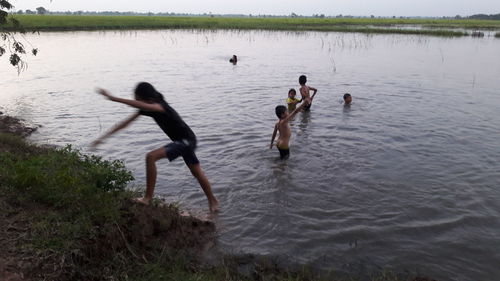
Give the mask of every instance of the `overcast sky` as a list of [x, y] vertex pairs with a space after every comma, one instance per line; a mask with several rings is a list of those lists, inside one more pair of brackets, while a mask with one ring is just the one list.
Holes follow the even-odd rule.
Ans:
[[490, 14], [500, 13], [500, 0], [169, 0], [142, 0], [138, 1], [124, 0], [24, 0], [10, 0], [17, 10], [24, 10], [29, 9], [34, 10], [38, 7], [42, 6], [48, 10], [57, 11], [76, 11], [80, 10], [89, 11], [118, 11], [196, 13], [233, 14], [251, 14], [256, 15], [261, 14], [288, 15], [293, 12], [302, 15], [310, 15], [314, 14], [367, 16], [371, 15], [380, 16], [451, 16], [460, 15], [464, 16], [481, 13]]

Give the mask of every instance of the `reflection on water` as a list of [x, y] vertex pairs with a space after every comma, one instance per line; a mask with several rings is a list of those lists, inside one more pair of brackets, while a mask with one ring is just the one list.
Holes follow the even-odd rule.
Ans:
[[[1, 111], [43, 126], [32, 138], [38, 142], [62, 145], [71, 144], [86, 150], [89, 143], [134, 110], [105, 100], [94, 93], [95, 86], [104, 87], [121, 97], [131, 97], [136, 82], [149, 81], [160, 91], [197, 134], [199, 141], [198, 155], [222, 207], [218, 222], [220, 246], [229, 250], [281, 256], [299, 262], [312, 262], [324, 268], [335, 268], [364, 274], [379, 267], [416, 270], [441, 280], [496, 280], [500, 273], [498, 267], [500, 240], [500, 209], [498, 183], [500, 151], [498, 147], [500, 92], [500, 40], [463, 38], [452, 39], [417, 36], [348, 34], [342, 33], [228, 31], [161, 31], [45, 33], [28, 39], [41, 50], [39, 55], [29, 60], [29, 69], [19, 76], [6, 62], [0, 63]], [[106, 157], [123, 159], [137, 178], [135, 186], [144, 186], [144, 154], [169, 142], [150, 118], [142, 118], [106, 143], [96, 152]], [[319, 91], [310, 112], [299, 113], [292, 121], [291, 158], [285, 162], [279, 160], [278, 151], [267, 148], [276, 119], [274, 107], [284, 102], [289, 88], [298, 87], [296, 78], [303, 73]], [[206, 209], [206, 199], [182, 161], [165, 161], [158, 162], [157, 193], [190, 209]], [[345, 92], [353, 94], [354, 102], [349, 108], [340, 102]], [[227, 59], [238, 54], [238, 65], [230, 65]]]
[[309, 124], [311, 121], [311, 111], [304, 111], [300, 113], [299, 114], [300, 122], [298, 126], [300, 134], [306, 137], [308, 136], [307, 131], [308, 122]]
[[348, 116], [351, 110], [351, 108], [352, 104], [345, 104], [341, 107], [343, 108], [343, 112], [345, 116]]

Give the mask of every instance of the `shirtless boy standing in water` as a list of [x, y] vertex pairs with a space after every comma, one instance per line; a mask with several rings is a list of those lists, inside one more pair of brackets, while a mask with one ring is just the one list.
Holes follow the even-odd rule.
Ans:
[[[307, 81], [307, 77], [305, 75], [301, 75], [299, 78], [299, 84], [301, 85], [300, 89], [300, 93], [302, 97], [302, 99], [306, 105], [304, 108], [305, 110], [309, 110], [311, 106], [312, 102], [312, 100], [316, 94], [317, 93], [317, 89], [313, 87], [307, 86], [305, 85]], [[310, 91], [313, 91], [313, 95], [311, 97], [310, 95]]]
[[288, 111], [286, 107], [282, 105], [277, 106], [275, 110], [276, 114], [279, 119], [275, 125], [270, 146], [270, 149], [272, 149], [273, 145], [277, 132], [279, 132], [279, 136], [276, 145], [280, 153], [280, 159], [285, 160], [289, 158], [289, 142], [291, 135], [291, 130], [289, 124], [290, 119], [292, 119], [302, 108], [306, 106], [306, 103], [302, 103], [302, 104], [290, 113]]

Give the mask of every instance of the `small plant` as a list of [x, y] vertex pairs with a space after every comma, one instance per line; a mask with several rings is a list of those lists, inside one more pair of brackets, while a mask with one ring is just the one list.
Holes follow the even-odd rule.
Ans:
[[[46, 217], [40, 224], [35, 225], [35, 229], [40, 232], [40, 238], [47, 237], [55, 233], [59, 234], [57, 240], [63, 238], [84, 236], [93, 233], [93, 226], [102, 222], [120, 220], [120, 214], [119, 208], [124, 196], [129, 193], [124, 191], [127, 183], [134, 178], [121, 161], [108, 161], [96, 156], [85, 155], [69, 146], [61, 149], [48, 149], [36, 148], [11, 137], [2, 136], [2, 141], [6, 141], [12, 147], [11, 151], [0, 153], [0, 173], [1, 187], [20, 200], [28, 202], [35, 202], [62, 211], [56, 216]], [[53, 239], [48, 239], [42, 243], [46, 246], [54, 245], [58, 248], [65, 246], [60, 243], [55, 243]]]
[[0, 154], [0, 160], [2, 164], [2, 176], [6, 184], [16, 192], [22, 193], [36, 201], [57, 207], [70, 207], [74, 209], [85, 209], [94, 200], [98, 200], [116, 191], [122, 191], [133, 178], [130, 172], [126, 170], [122, 162], [118, 161], [104, 161], [101, 157], [85, 155], [69, 146], [61, 149], [50, 150], [45, 153], [24, 157], [9, 153]]

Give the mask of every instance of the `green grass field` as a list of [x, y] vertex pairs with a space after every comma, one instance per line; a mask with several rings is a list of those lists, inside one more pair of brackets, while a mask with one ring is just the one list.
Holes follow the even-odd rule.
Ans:
[[[79, 16], [73, 15], [69, 16], [57, 15], [15, 15], [27, 31], [34, 31], [99, 30], [114, 29], [214, 29], [265, 30], [314, 31], [327, 31], [373, 33], [419, 34], [441, 36], [465, 36], [469, 34], [463, 30], [500, 30], [500, 21], [481, 20], [411, 19], [332, 18], [247, 18], [225, 17], [171, 17], [149, 16]], [[4, 30], [12, 30], [12, 26], [0, 26]], [[415, 25], [415, 28], [407, 28]]]

